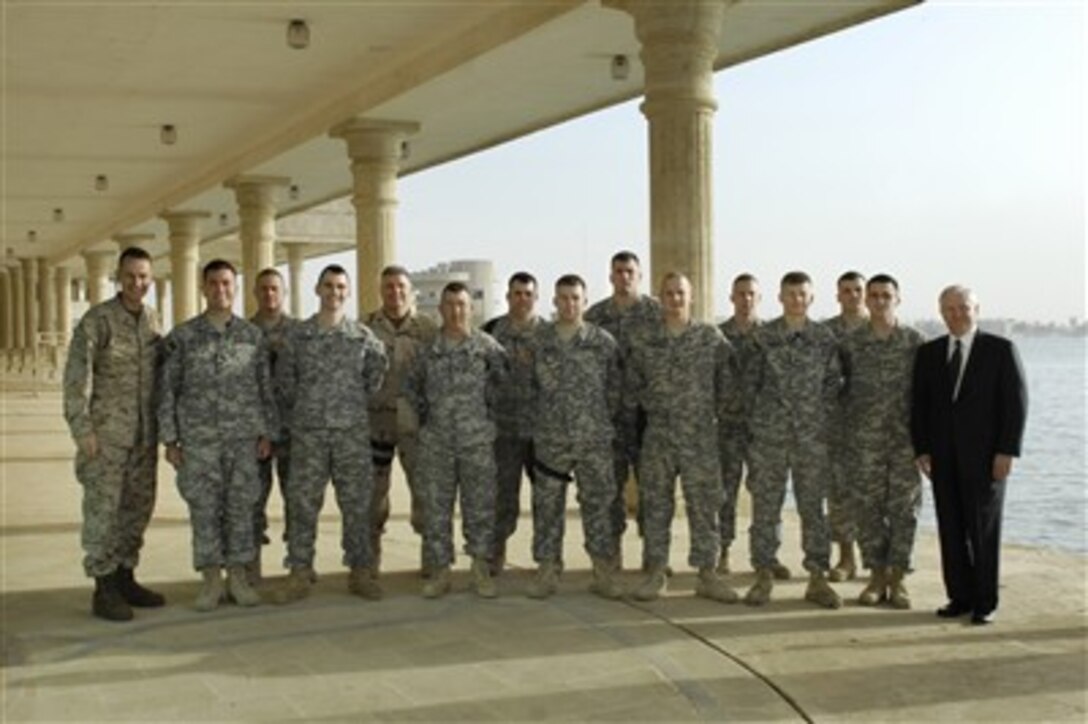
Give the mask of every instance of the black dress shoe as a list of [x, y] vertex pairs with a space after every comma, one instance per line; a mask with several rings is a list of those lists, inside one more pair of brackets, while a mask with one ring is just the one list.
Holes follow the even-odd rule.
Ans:
[[993, 624], [996, 620], [996, 612], [994, 611], [985, 612], [981, 611], [977, 611], [972, 614], [971, 623], [974, 625], [986, 625]]
[[941, 618], [956, 618], [972, 612], [972, 607], [956, 601], [951, 601], [936, 611], [936, 615]]

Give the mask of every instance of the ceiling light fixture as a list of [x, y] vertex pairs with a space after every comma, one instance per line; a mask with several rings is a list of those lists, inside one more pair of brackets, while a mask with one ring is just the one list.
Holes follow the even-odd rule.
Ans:
[[294, 184], [289, 187], [289, 192], [288, 192], [290, 200], [298, 200], [300, 197], [300, 187], [296, 184]]
[[37, 232], [34, 230], [29, 230], [27, 233], [27, 238], [28, 242], [33, 243], [37, 242]]
[[221, 213], [219, 216], [219, 222], [220, 226], [227, 226], [229, 218], [227, 213]]
[[310, 33], [308, 25], [305, 20], [299, 19], [292, 19], [288, 25], [286, 37], [287, 43], [291, 48], [300, 50], [307, 48], [310, 42]]
[[160, 140], [163, 145], [174, 145], [177, 140], [177, 128], [172, 124], [163, 124], [160, 129]]
[[58, 207], [53, 209], [52, 216], [54, 222], [62, 222], [65, 220], [65, 216], [63, 208]]
[[411, 154], [411, 147], [408, 141], [401, 141], [400, 150], [400, 155], [399, 157], [401, 161], [405, 161], [409, 159]]
[[108, 190], [109, 186], [109, 180], [107, 176], [102, 174], [96, 176], [94, 182], [94, 186], [95, 190], [100, 191], [104, 191]]
[[622, 54], [617, 54], [612, 57], [610, 65], [611, 78], [616, 81], [623, 81], [628, 78], [630, 71], [630, 64], [627, 56]]

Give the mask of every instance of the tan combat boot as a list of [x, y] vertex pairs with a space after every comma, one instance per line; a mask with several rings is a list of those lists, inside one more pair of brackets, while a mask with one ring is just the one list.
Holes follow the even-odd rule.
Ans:
[[259, 546], [255, 557], [249, 562], [245, 564], [245, 569], [247, 581], [251, 587], [256, 587], [261, 583], [262, 578], [261, 552]]
[[224, 587], [220, 567], [213, 566], [201, 570], [203, 581], [202, 586], [194, 602], [195, 609], [200, 612], [210, 612], [217, 608], [224, 594]]
[[771, 571], [772, 575], [775, 580], [785, 581], [791, 579], [792, 574], [789, 568], [780, 562], [776, 560], [771, 565], [769, 569]]
[[227, 594], [238, 606], [249, 607], [256, 606], [261, 603], [261, 598], [258, 592], [251, 587], [248, 578], [246, 566], [232, 566], [228, 568], [227, 579]]
[[838, 543], [840, 554], [839, 560], [829, 573], [830, 580], [834, 582], [840, 582], [855, 579], [857, 571], [857, 566], [854, 554], [854, 542], [847, 540], [840, 540]]
[[747, 592], [745, 596], [744, 601], [747, 605], [758, 606], [766, 605], [771, 599], [771, 593], [773, 589], [775, 576], [773, 568], [765, 568], [756, 570], [756, 581]]
[[893, 567], [888, 569], [887, 574], [888, 598], [893, 608], [904, 610], [912, 608], [909, 593], [904, 584], [905, 570]]
[[885, 600], [887, 595], [886, 591], [887, 583], [884, 570], [881, 568], [874, 568], [871, 572], [870, 578], [866, 586], [859, 596], [858, 601], [861, 605], [874, 606]]
[[277, 590], [274, 596], [274, 601], [279, 604], [285, 604], [299, 601], [305, 598], [310, 594], [314, 581], [315, 574], [310, 567], [300, 566], [291, 569], [283, 586]]
[[830, 587], [826, 574], [822, 572], [812, 572], [804, 596], [805, 600], [812, 602], [822, 607], [832, 609], [840, 608], [842, 604], [841, 597]]
[[593, 578], [588, 590], [592, 593], [606, 599], [615, 600], [623, 597], [625, 593], [623, 586], [616, 580], [614, 567], [611, 560], [595, 557], [592, 561], [593, 567]]
[[488, 560], [484, 558], [474, 558], [471, 569], [472, 577], [472, 585], [479, 597], [491, 599], [498, 597], [498, 591], [495, 583], [490, 573], [490, 564]]
[[437, 567], [432, 569], [429, 576], [422, 586], [422, 596], [429, 599], [436, 599], [441, 597], [448, 593], [451, 589], [450, 570], [448, 566]]
[[725, 603], [736, 603], [739, 597], [736, 591], [718, 575], [714, 568], [707, 567], [700, 569], [695, 589], [696, 596]]
[[720, 575], [727, 575], [731, 573], [729, 558], [729, 547], [722, 547], [720, 556], [716, 571]]
[[559, 573], [556, 564], [550, 560], [546, 562], [541, 563], [536, 574], [530, 583], [527, 590], [527, 594], [530, 598], [539, 599], [545, 599], [556, 593], [558, 586]]
[[355, 567], [349, 572], [348, 581], [348, 588], [349, 592], [362, 598], [368, 600], [380, 600], [383, 596], [383, 591], [377, 580], [375, 573], [372, 569], [365, 567]]
[[660, 565], [648, 566], [647, 576], [632, 594], [633, 598], [640, 601], [651, 601], [656, 600], [665, 592], [667, 585], [667, 577], [666, 566]]
[[97, 617], [112, 621], [128, 621], [133, 619], [134, 614], [130, 604], [124, 598], [117, 587], [116, 574], [112, 574], [95, 578], [96, 587], [92, 599], [92, 613]]

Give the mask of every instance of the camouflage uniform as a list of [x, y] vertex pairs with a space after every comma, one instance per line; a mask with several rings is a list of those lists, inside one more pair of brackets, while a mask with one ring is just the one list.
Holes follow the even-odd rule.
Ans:
[[560, 339], [555, 323], [544, 323], [534, 339], [533, 383], [538, 395], [534, 420], [535, 473], [532, 486], [532, 503], [534, 524], [533, 557], [539, 563], [560, 563], [565, 520], [567, 483], [576, 478], [586, 550], [593, 559], [612, 559], [617, 553], [617, 542], [610, 511], [614, 498], [612, 447], [615, 414], [619, 407], [621, 384], [617, 343], [607, 332], [591, 324], [584, 325], [568, 340]]
[[276, 439], [279, 433], [279, 421], [270, 378], [266, 341], [260, 329], [240, 317], [232, 316], [221, 333], [203, 313], [175, 328], [166, 339], [162, 389], [159, 407], [159, 432], [162, 443], [181, 445], [182, 459], [177, 475], [178, 489], [189, 506], [193, 537], [194, 566], [197, 570], [245, 565], [255, 558], [253, 512], [259, 492], [256, 446], [259, 438]]
[[371, 506], [374, 482], [367, 407], [372, 395], [379, 389], [388, 363], [382, 343], [364, 324], [345, 318], [336, 327], [322, 328], [316, 315], [290, 329], [278, 366], [278, 383], [292, 442], [291, 465], [288, 477], [288, 541], [285, 565], [291, 569], [313, 568], [318, 520], [327, 484], [331, 477], [342, 519], [343, 564], [351, 569], [372, 567]]
[[504, 556], [506, 542], [515, 531], [520, 513], [520, 487], [523, 471], [532, 481], [533, 469], [532, 409], [534, 398], [532, 379], [533, 373], [533, 361], [531, 347], [534, 333], [540, 328], [541, 322], [537, 316], [532, 317], [524, 327], [517, 326], [507, 314], [487, 322], [481, 329], [493, 336], [506, 350], [510, 364], [510, 374], [497, 391], [494, 411], [497, 430], [495, 449], [497, 480], [495, 541], [496, 553]]
[[828, 525], [824, 511], [830, 468], [828, 420], [841, 388], [841, 368], [837, 340], [826, 326], [809, 321], [799, 330], [790, 330], [782, 316], [760, 327], [753, 333], [754, 355], [744, 387], [751, 396], [746, 408], [750, 410], [749, 476], [748, 483], [753, 505], [750, 533], [750, 556], [755, 570], [771, 568], [780, 544], [780, 523], [788, 473], [792, 480], [795, 499], [800, 517], [805, 570], [824, 573], [829, 569], [830, 543]]
[[425, 503], [416, 472], [417, 463], [419, 423], [417, 415], [402, 394], [403, 381], [419, 349], [433, 342], [438, 328], [432, 319], [413, 310], [397, 326], [379, 309], [367, 315], [365, 322], [384, 345], [388, 366], [381, 388], [370, 397], [369, 407], [371, 444], [374, 468], [374, 492], [371, 505], [371, 540], [376, 562], [380, 562], [381, 537], [390, 514], [390, 499], [391, 471], [394, 455], [398, 454], [411, 496], [411, 524], [414, 531], [422, 536], [425, 528]]
[[[736, 401], [729, 414], [720, 421], [719, 432], [719, 443], [724, 499], [720, 512], [720, 536], [723, 549], [728, 548], [735, 539], [736, 513], [740, 482], [744, 475], [750, 431], [748, 423], [749, 411], [743, 408], [743, 402], [751, 397], [740, 389], [736, 397]], [[735, 380], [738, 386], [749, 377], [745, 371], [754, 356], [754, 348], [752, 342], [752, 332], [763, 323], [755, 319], [747, 330], [742, 330], [733, 317], [718, 327], [733, 347]]]
[[161, 366], [161, 332], [155, 313], [145, 306], [138, 315], [125, 310], [119, 296], [88, 309], [76, 327], [70, 343], [64, 377], [64, 415], [73, 438], [77, 441], [93, 433], [97, 438], [99, 451], [92, 461], [81, 450], [76, 453], [75, 474], [83, 488], [82, 527], [83, 566], [87, 577], [108, 576], [119, 567], [135, 569], [156, 498], [157, 424], [153, 401]]
[[[268, 527], [267, 504], [271, 492], [274, 466], [285, 511], [285, 520], [290, 518], [286, 511], [288, 504], [285, 483], [289, 469], [290, 449], [289, 437], [285, 434], [274, 446], [273, 457], [258, 461], [260, 488], [254, 516], [254, 527], [255, 541], [258, 546], [269, 543], [267, 532]], [[263, 331], [269, 352], [270, 372], [275, 385], [278, 357], [286, 342], [286, 334], [298, 321], [282, 313], [276, 321], [270, 322], [263, 319], [259, 315], [255, 315], [249, 320]], [[282, 407], [279, 411], [282, 421], [283, 413]], [[277, 393], [277, 403], [281, 402]], [[286, 530], [283, 539], [287, 540]]]
[[633, 338], [627, 372], [627, 389], [646, 412], [647, 424], [639, 465], [640, 503], [643, 514], [644, 549], [643, 562], [651, 570], [669, 564], [670, 531], [675, 505], [675, 480], [680, 476], [690, 531], [689, 565], [699, 569], [715, 567], [720, 549], [718, 518], [723, 496], [719, 455], [719, 419], [726, 415], [734, 397], [732, 348], [720, 331], [712, 325], [694, 322], [677, 334], [668, 330], [663, 320], [643, 328]]
[[847, 440], [851, 458], [847, 461], [857, 493], [855, 515], [864, 565], [874, 571], [890, 567], [908, 572], [922, 497], [921, 476], [915, 464], [909, 429], [911, 378], [915, 353], [924, 340], [922, 334], [910, 327], [896, 326], [887, 339], [878, 338], [869, 324], [847, 335], [844, 346], [846, 380], [845, 401], [846, 414], [852, 423]]
[[[624, 497], [624, 488], [629, 475], [636, 474], [643, 433], [646, 424], [644, 409], [622, 403], [615, 422], [616, 434], [613, 440], [613, 458], [615, 493], [611, 510], [614, 530], [617, 536], [621, 536], [626, 529], [626, 507]], [[630, 352], [630, 339], [633, 332], [644, 325], [653, 323], [660, 319], [661, 309], [659, 302], [651, 297], [642, 294], [632, 306], [620, 308], [611, 297], [594, 304], [585, 312], [584, 321], [597, 325], [613, 336], [619, 346], [621, 370], [625, 365]]]
[[[854, 480], [849, 467], [849, 449], [850, 427], [854, 422], [846, 415], [841, 399], [833, 408], [829, 422], [832, 436], [830, 440], [831, 466], [831, 476], [827, 502], [828, 520], [832, 540], [844, 543], [853, 543], [857, 538], [857, 527], [853, 514], [858, 503], [856, 491], [852, 489], [851, 481]], [[841, 346], [847, 336], [866, 321], [850, 322], [841, 314], [821, 322], [831, 330], [840, 346], [840, 360], [842, 355]]]
[[473, 330], [466, 339], [455, 342], [440, 334], [434, 341], [419, 351], [405, 380], [404, 391], [421, 423], [419, 459], [417, 471], [426, 506], [426, 527], [424, 543], [430, 563], [439, 569], [451, 566], [453, 559], [452, 516], [459, 489], [467, 553], [475, 559], [487, 559], [491, 554], [494, 533], [496, 482], [494, 443], [496, 431], [491, 410], [495, 391], [506, 374], [507, 358], [501, 345], [484, 332]]

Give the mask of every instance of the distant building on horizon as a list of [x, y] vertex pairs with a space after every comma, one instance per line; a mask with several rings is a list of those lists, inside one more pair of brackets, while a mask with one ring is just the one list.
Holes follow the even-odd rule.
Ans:
[[449, 282], [458, 281], [464, 283], [469, 289], [473, 304], [472, 324], [478, 326], [496, 314], [497, 300], [493, 262], [489, 260], [454, 260], [447, 262], [442, 262], [426, 269], [411, 272], [411, 279], [416, 292], [416, 302], [418, 310], [440, 321], [439, 307], [441, 291]]

